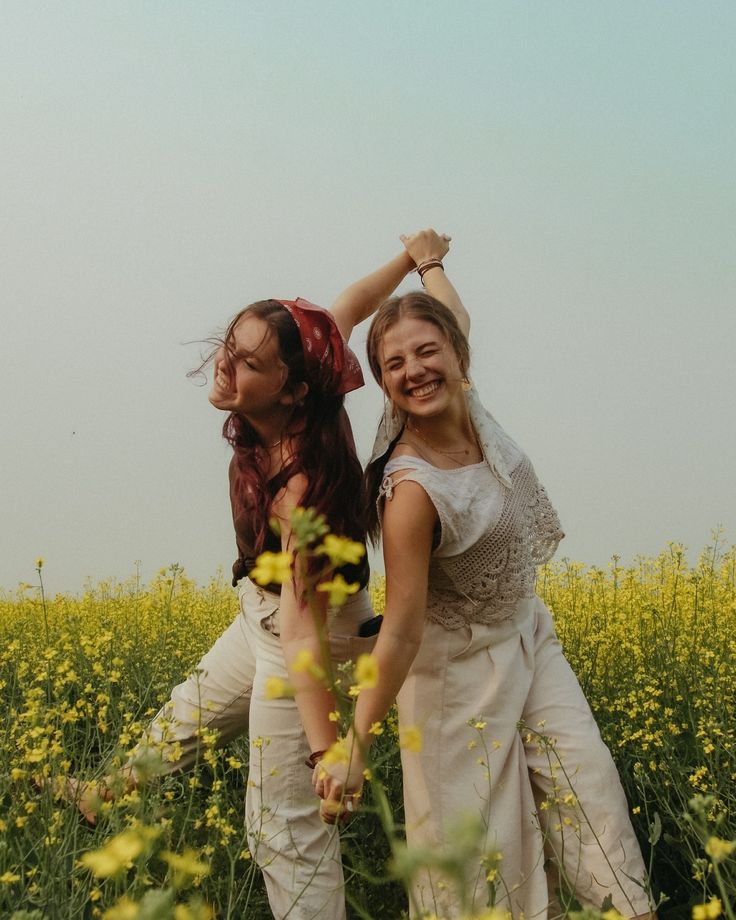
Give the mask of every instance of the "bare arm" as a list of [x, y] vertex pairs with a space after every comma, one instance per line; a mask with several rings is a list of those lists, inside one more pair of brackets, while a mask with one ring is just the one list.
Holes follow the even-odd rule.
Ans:
[[[330, 747], [336, 739], [336, 724], [330, 721], [329, 713], [335, 709], [334, 695], [308, 671], [297, 671], [293, 668], [297, 657], [302, 650], [310, 653], [314, 662], [326, 671], [326, 663], [323, 659], [323, 647], [320, 641], [320, 628], [324, 626], [326, 615], [325, 594], [317, 594], [314, 600], [315, 609], [311, 609], [303, 598], [303, 583], [297, 572], [295, 579], [282, 584], [279, 614], [282, 648], [290, 681], [294, 687], [296, 704], [312, 751], [322, 751]], [[284, 490], [273, 504], [272, 509], [279, 520], [281, 529], [282, 551], [294, 550], [290, 525], [292, 511], [299, 506], [306, 487], [306, 477], [300, 473], [289, 480]]]
[[415, 266], [410, 254], [405, 250], [377, 270], [353, 283], [340, 294], [330, 308], [340, 332], [347, 342], [354, 327], [375, 312], [382, 302], [389, 297], [400, 283]]
[[[449, 308], [455, 316], [462, 332], [467, 338], [470, 328], [470, 318], [456, 290], [441, 267], [430, 268], [424, 273], [422, 281], [425, 289], [429, 294]], [[423, 262], [433, 259], [442, 258], [437, 256], [438, 248], [438, 242], [443, 238], [438, 236], [435, 231], [427, 229], [411, 235], [402, 235], [401, 239], [411, 257], [418, 266]]]
[[384, 719], [404, 681], [422, 640], [426, 607], [427, 581], [434, 526], [437, 519], [435, 508], [420, 485], [412, 481], [396, 485], [393, 499], [386, 502], [383, 521], [383, 540], [386, 575], [386, 601], [384, 618], [374, 651], [378, 666], [378, 682], [375, 688], [362, 690], [357, 700], [353, 729], [347, 739], [348, 748], [353, 751], [350, 765], [332, 765], [326, 770], [317, 767], [315, 785], [322, 798], [339, 800], [343, 793], [358, 791], [362, 785], [364, 765], [360, 749], [368, 750], [373, 739], [370, 729], [373, 724]]
[[407, 244], [407, 240], [415, 241], [413, 249], [424, 254], [422, 258], [442, 259], [448, 253], [450, 237], [445, 234], [440, 235], [433, 230], [422, 230], [410, 237], [400, 236], [405, 247], [404, 251], [377, 270], [353, 283], [340, 294], [330, 309], [334, 316], [339, 329], [344, 339], [348, 340], [354, 327], [374, 313], [382, 303], [391, 295], [408, 273], [414, 270], [417, 263], [415, 253]]

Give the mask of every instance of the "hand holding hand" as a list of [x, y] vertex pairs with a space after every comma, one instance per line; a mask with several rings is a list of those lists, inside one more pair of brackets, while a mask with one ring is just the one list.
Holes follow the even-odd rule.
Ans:
[[357, 809], [360, 802], [364, 777], [364, 765], [358, 753], [355, 749], [349, 763], [332, 763], [328, 765], [320, 761], [315, 766], [312, 779], [315, 790], [322, 800], [320, 807], [320, 817], [325, 823], [334, 824], [338, 818], [345, 818]]
[[430, 228], [408, 235], [404, 234], [400, 235], [400, 239], [417, 266], [428, 260], [442, 260], [449, 251], [451, 237], [446, 234], [439, 234], [434, 230]]

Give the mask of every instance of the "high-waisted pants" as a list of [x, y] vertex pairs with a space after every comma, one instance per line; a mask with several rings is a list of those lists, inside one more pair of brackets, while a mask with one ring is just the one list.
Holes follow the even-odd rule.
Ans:
[[[244, 578], [239, 584], [240, 612], [187, 679], [172, 690], [171, 697], [152, 722], [134, 757], [145, 756], [146, 745], [164, 760], [158, 772], [173, 772], [194, 766], [201, 748], [199, 728], [217, 729], [219, 746], [250, 730], [250, 769], [246, 795], [246, 821], [252, 852], [263, 872], [271, 908], [276, 920], [288, 914], [289, 920], [344, 920], [344, 884], [337, 827], [326, 825], [319, 819], [319, 802], [311, 783], [311, 772], [304, 763], [310, 752], [294, 699], [266, 699], [265, 682], [272, 676], [288, 679], [279, 638], [278, 610], [280, 598]], [[373, 615], [367, 591], [361, 590], [330, 618], [330, 651], [334, 662], [344, 662], [372, 649], [376, 638], [358, 638], [358, 625]]]
[[420, 728], [423, 738], [422, 751], [402, 750], [408, 847], [463, 858], [464, 883], [453, 882], [441, 865], [418, 872], [413, 887], [413, 916], [421, 907], [449, 919], [492, 902], [527, 920], [552, 916], [561, 865], [566, 879], [560, 890], [574, 893], [581, 905], [599, 907], [609, 894], [620, 912], [628, 916], [649, 912], [649, 902], [644, 883], [646, 873], [617, 771], [572, 670], [563, 655], [548, 609], [538, 597], [521, 601], [512, 617], [494, 625], [477, 624], [450, 630], [428, 620], [420, 649], [398, 698], [400, 726]]

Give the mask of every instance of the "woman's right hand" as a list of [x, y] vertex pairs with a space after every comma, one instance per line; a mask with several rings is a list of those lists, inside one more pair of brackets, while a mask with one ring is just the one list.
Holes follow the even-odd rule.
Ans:
[[449, 251], [451, 237], [446, 234], [438, 234], [434, 229], [428, 228], [409, 235], [404, 234], [400, 235], [400, 239], [409, 254], [417, 266], [426, 261], [434, 259], [442, 260]]

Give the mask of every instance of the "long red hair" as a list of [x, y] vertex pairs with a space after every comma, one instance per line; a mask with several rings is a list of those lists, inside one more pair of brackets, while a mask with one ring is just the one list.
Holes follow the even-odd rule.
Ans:
[[[225, 348], [230, 347], [235, 326], [245, 312], [264, 321], [276, 337], [280, 357], [288, 371], [284, 388], [293, 392], [301, 382], [306, 382], [309, 388], [305, 397], [293, 405], [293, 414], [285, 430], [294, 446], [293, 454], [286, 462], [289, 475], [304, 474], [308, 483], [301, 504], [324, 515], [333, 532], [361, 542], [365, 540], [361, 492], [362, 469], [358, 459], [351, 427], [344, 406], [344, 396], [326, 393], [318, 380], [311, 379], [306, 370], [302, 345], [296, 324], [285, 307], [277, 301], [265, 299], [243, 309], [229, 324], [224, 337]], [[232, 411], [223, 424], [223, 435], [233, 448], [237, 474], [233, 496], [235, 514], [247, 513], [251, 519], [256, 540], [255, 551], [261, 553], [269, 527], [272, 497], [264, 470], [265, 451], [253, 428], [243, 416]]]

